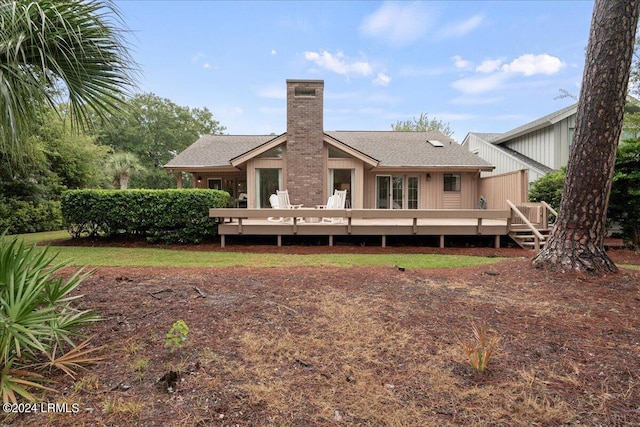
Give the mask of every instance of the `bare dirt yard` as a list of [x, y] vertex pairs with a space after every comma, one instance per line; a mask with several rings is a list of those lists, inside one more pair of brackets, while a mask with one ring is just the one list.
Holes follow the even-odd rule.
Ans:
[[[625, 269], [602, 278], [573, 274], [551, 274], [530, 267], [532, 253], [516, 249], [365, 248], [373, 253], [385, 250], [449, 253], [509, 257], [494, 264], [456, 269], [403, 270], [397, 266], [357, 268], [253, 268], [247, 267], [204, 269], [154, 268], [101, 268], [81, 286], [81, 306], [97, 311], [105, 320], [89, 328], [95, 346], [103, 345], [104, 362], [79, 371], [75, 380], [59, 374], [53, 386], [60, 393], [44, 395], [46, 402], [78, 403], [79, 413], [6, 415], [1, 425], [16, 426], [561, 426], [617, 426], [640, 425], [640, 270]], [[470, 367], [464, 343], [473, 343], [472, 325], [484, 322], [500, 339], [486, 370], [480, 374]], [[364, 248], [242, 246], [237, 250], [300, 253], [323, 251], [361, 252]], [[184, 320], [190, 329], [183, 347], [172, 351], [164, 346], [167, 333], [176, 320]], [[640, 256], [629, 251], [611, 250], [615, 262], [640, 265]], [[204, 248], [216, 255], [216, 247]]]

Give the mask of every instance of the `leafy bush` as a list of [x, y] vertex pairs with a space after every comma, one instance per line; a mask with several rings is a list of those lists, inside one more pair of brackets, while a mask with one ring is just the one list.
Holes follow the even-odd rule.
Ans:
[[72, 307], [71, 303], [82, 295], [68, 295], [93, 272], [83, 273], [80, 269], [68, 279], [54, 278], [54, 274], [69, 264], [64, 262], [54, 263], [56, 255], [49, 255], [48, 248], [26, 247], [16, 237], [8, 241], [3, 233], [0, 237], [0, 319], [0, 390], [4, 402], [16, 402], [17, 394], [28, 400], [35, 400], [33, 395], [24, 386], [49, 389], [40, 383], [43, 377], [36, 371], [57, 368], [73, 376], [73, 368], [97, 360], [87, 355], [97, 349], [86, 349], [88, 340], [76, 345], [72, 338], [81, 334], [76, 330], [98, 319], [95, 314]]
[[535, 202], [545, 201], [557, 211], [559, 210], [560, 203], [564, 184], [566, 175], [566, 168], [563, 167], [561, 171], [550, 173], [533, 182], [529, 192], [529, 197], [530, 201]]
[[45, 201], [37, 203], [31, 201], [19, 200], [15, 198], [5, 198], [0, 195], [0, 231], [5, 231], [9, 234], [29, 233], [36, 232], [58, 230], [62, 228], [62, 216], [60, 202], [56, 201]]
[[217, 224], [208, 216], [209, 208], [225, 207], [229, 200], [229, 194], [223, 191], [176, 189], [170, 190], [70, 190], [62, 194], [62, 209], [64, 220], [71, 235], [76, 238], [86, 235], [94, 236], [99, 234], [112, 235], [121, 233], [146, 237], [150, 242], [179, 243], [200, 243], [203, 239], [213, 236], [217, 231]]

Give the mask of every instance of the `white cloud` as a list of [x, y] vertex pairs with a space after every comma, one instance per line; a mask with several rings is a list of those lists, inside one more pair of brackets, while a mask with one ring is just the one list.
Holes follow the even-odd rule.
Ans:
[[[535, 55], [531, 54], [524, 54], [510, 62], [505, 64], [503, 59], [493, 59], [485, 60], [474, 69], [477, 74], [454, 81], [451, 85], [454, 88], [467, 95], [474, 95], [483, 93], [498, 89], [508, 80], [512, 80], [520, 76], [525, 77], [537, 75], [552, 75], [558, 73], [565, 65], [559, 58], [546, 54]], [[534, 80], [511, 81], [511, 86], [525, 84], [540, 84], [541, 82]], [[452, 58], [457, 66], [465, 61], [458, 56]]]
[[372, 68], [367, 62], [359, 61], [349, 62], [343, 53], [339, 52], [334, 55], [327, 51], [324, 50], [320, 52], [305, 51], [304, 54], [305, 59], [314, 63], [319, 67], [348, 77], [353, 75], [360, 76], [368, 76], [373, 73]]
[[379, 73], [373, 81], [374, 84], [378, 86], [388, 86], [391, 81], [390, 77], [384, 73]]
[[451, 58], [454, 62], [454, 66], [459, 69], [467, 69], [469, 68], [471, 64], [469, 61], [465, 60], [460, 56], [456, 55]]
[[241, 114], [245, 111], [240, 107], [236, 107], [233, 109], [234, 113], [239, 114]]
[[272, 49], [270, 53], [272, 54], [270, 55], [276, 55], [277, 53], [278, 52], [274, 49]]
[[424, 2], [385, 2], [373, 13], [365, 17], [360, 27], [360, 32], [367, 36], [380, 39], [388, 43], [396, 45], [404, 45], [415, 41], [422, 37], [428, 31], [430, 24], [430, 18]]
[[503, 61], [500, 59], [496, 59], [494, 60], [486, 60], [482, 62], [479, 66], [477, 66], [475, 70], [478, 72], [485, 73], [490, 73], [499, 70], [501, 65]]
[[464, 36], [480, 26], [484, 20], [484, 17], [481, 15], [474, 15], [474, 16], [464, 21], [451, 25], [447, 26], [440, 31], [438, 35], [443, 38], [460, 37]]
[[206, 69], [208, 69], [212, 68], [212, 65], [208, 63], [204, 63], [202, 67]]
[[552, 75], [558, 73], [565, 65], [559, 58], [545, 54], [538, 55], [526, 54], [517, 58], [510, 63], [502, 66], [502, 71], [509, 73], [520, 73], [525, 76], [530, 76], [538, 74]]
[[470, 77], [457, 80], [452, 83], [452, 87], [466, 94], [477, 94], [487, 92], [497, 88], [502, 84], [506, 77], [503, 73], [480, 77]]

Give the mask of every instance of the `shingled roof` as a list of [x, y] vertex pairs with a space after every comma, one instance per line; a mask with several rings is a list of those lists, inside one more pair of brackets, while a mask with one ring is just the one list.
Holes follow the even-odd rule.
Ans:
[[[474, 168], [489, 170], [493, 169], [492, 165], [462, 147], [454, 141], [439, 132], [360, 131], [328, 131], [324, 134], [378, 161], [381, 167], [451, 167]], [[231, 165], [230, 160], [257, 148], [278, 137], [271, 135], [204, 135], [164, 166], [168, 169], [222, 167]], [[435, 146], [428, 142], [430, 140], [440, 141], [443, 146]]]
[[230, 160], [276, 138], [276, 136], [270, 135], [202, 135], [197, 141], [180, 153], [173, 159], [167, 163], [164, 167], [168, 169], [175, 168], [215, 167], [230, 166]]
[[[465, 149], [457, 143], [440, 132], [412, 132], [390, 131], [328, 131], [324, 133], [365, 154], [378, 160], [383, 167], [469, 167], [493, 170], [493, 166], [478, 156]], [[429, 140], [442, 142], [442, 146], [435, 146], [429, 143]]]

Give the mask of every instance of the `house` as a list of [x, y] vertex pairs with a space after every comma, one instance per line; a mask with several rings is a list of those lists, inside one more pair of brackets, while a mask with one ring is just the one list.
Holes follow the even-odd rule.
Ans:
[[[472, 132], [467, 134], [461, 145], [488, 162], [496, 166], [494, 170], [481, 172], [483, 177], [496, 175], [523, 169], [528, 170], [528, 179], [530, 184], [550, 172], [559, 170], [568, 163], [570, 148], [572, 142], [576, 124], [577, 107], [576, 103], [504, 133], [480, 133]], [[639, 113], [638, 101], [628, 96], [625, 112]], [[621, 139], [637, 136], [627, 133], [623, 133]]]
[[483, 176], [490, 176], [522, 169], [528, 170], [528, 179], [530, 183], [551, 172], [567, 164], [570, 146], [575, 128], [577, 103], [504, 133], [480, 133], [472, 132], [467, 134], [461, 145], [485, 160], [495, 165], [495, 170], [483, 172]]
[[192, 173], [197, 188], [220, 189], [229, 192], [239, 206], [251, 208], [268, 208], [270, 195], [278, 189], [288, 189], [291, 201], [309, 207], [324, 204], [335, 189], [347, 190], [347, 206], [354, 209], [475, 209], [481, 194], [481, 173], [490, 173], [494, 168], [491, 163], [461, 146], [440, 132], [348, 131], [324, 131], [323, 110], [324, 82], [320, 80], [287, 80], [287, 131], [280, 135], [204, 135], [163, 167], [176, 175], [180, 187], [182, 173]]

